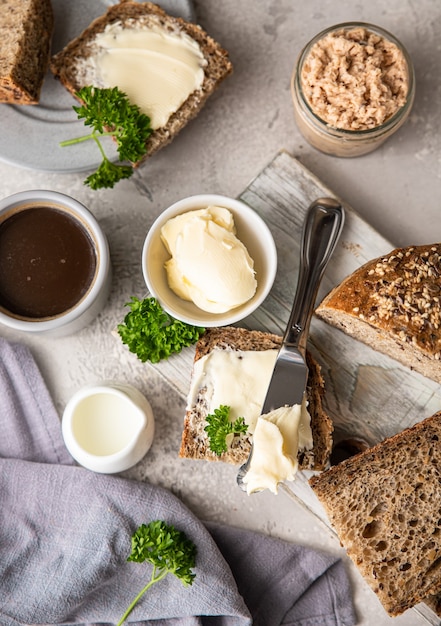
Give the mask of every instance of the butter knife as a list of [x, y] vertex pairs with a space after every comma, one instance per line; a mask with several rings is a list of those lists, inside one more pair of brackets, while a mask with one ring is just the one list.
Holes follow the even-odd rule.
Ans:
[[[277, 358], [261, 413], [263, 415], [283, 406], [294, 406], [302, 403], [307, 384], [308, 372], [306, 361], [306, 347], [310, 323], [320, 282], [329, 261], [339, 239], [344, 223], [344, 208], [334, 198], [321, 198], [314, 201], [307, 210], [303, 226], [298, 284], [291, 313]], [[253, 451], [253, 447], [246, 463], [240, 467], [237, 477], [237, 483], [243, 490], [247, 490], [243, 480], [250, 466]]]

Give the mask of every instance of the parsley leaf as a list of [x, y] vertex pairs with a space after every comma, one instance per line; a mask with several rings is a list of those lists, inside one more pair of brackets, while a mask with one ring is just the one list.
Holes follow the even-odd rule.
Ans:
[[87, 177], [84, 183], [89, 186], [94, 190], [109, 186], [108, 182], [111, 180], [113, 182], [112, 187], [120, 180], [131, 177], [133, 170], [132, 166], [117, 165], [111, 162], [106, 158], [104, 158], [97, 171]]
[[119, 626], [125, 621], [145, 592], [153, 585], [170, 573], [180, 579], [185, 586], [192, 585], [195, 575], [192, 569], [195, 565], [196, 553], [196, 546], [183, 532], [178, 530], [171, 525], [167, 525], [163, 520], [151, 521], [148, 525], [142, 524], [133, 535], [131, 539], [132, 551], [127, 560], [139, 563], [147, 561], [153, 565], [151, 577], [147, 584], [135, 598], [117, 624]]
[[117, 330], [124, 344], [126, 344], [131, 352], [135, 353], [142, 362], [148, 361], [155, 363], [181, 351], [183, 347], [189, 346], [195, 343], [204, 332], [204, 328], [190, 325], [175, 319], [163, 310], [158, 301], [153, 296], [142, 300], [132, 297], [130, 302], [125, 304], [131, 309], [124, 319], [124, 323], [118, 325]]
[[227, 440], [227, 436], [231, 434], [234, 436], [247, 433], [248, 427], [243, 417], [239, 417], [233, 422], [229, 419], [230, 407], [225, 405], [220, 405], [219, 409], [215, 409], [213, 413], [206, 416], [207, 425], [204, 429], [207, 433], [209, 440], [210, 449], [219, 456], [228, 450]]
[[105, 153], [99, 136], [112, 136], [115, 140], [120, 161], [129, 161], [136, 164], [146, 153], [146, 141], [152, 132], [150, 125], [150, 118], [141, 112], [138, 106], [130, 102], [126, 94], [117, 88], [98, 88], [91, 86], [87, 86], [80, 89], [76, 94], [83, 104], [73, 107], [79, 119], [84, 119], [84, 125], [92, 127], [92, 132], [88, 135], [64, 141], [60, 145], [64, 147], [92, 139], [96, 142], [103, 160], [97, 171], [86, 178], [85, 183], [95, 190], [104, 187], [113, 187], [119, 180], [130, 177], [133, 173], [132, 165], [119, 165], [111, 163]]

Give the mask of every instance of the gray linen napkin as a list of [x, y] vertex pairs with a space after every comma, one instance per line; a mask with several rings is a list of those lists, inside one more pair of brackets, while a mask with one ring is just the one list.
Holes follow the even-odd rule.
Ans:
[[26, 347], [0, 339], [0, 626], [15, 626], [27, 624], [112, 624], [118, 620], [134, 596], [148, 581], [150, 565], [127, 562], [131, 534], [141, 524], [159, 518], [185, 532], [198, 548], [194, 584], [186, 588], [173, 576], [168, 576], [146, 594], [128, 619], [139, 626], [280, 626], [350, 626], [356, 623], [348, 579], [342, 562], [332, 556], [255, 533], [213, 524], [204, 525], [169, 491], [152, 485], [114, 476], [95, 474], [75, 465], [63, 444], [58, 415], [33, 357]]

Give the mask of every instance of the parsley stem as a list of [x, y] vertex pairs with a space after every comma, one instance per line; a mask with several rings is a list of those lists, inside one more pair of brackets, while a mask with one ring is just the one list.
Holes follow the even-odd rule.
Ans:
[[[73, 145], [92, 139], [99, 143], [99, 141], [96, 135], [95, 131], [91, 132], [93, 133], [79, 137], [62, 141], [59, 145], [62, 147]], [[114, 136], [113, 130], [108, 132], [102, 132], [100, 136]]]
[[93, 132], [92, 135], [92, 137], [96, 143], [101, 153], [102, 157], [104, 161], [108, 161], [108, 159], [105, 153], [101, 143], [97, 136], [95, 132]]
[[121, 626], [130, 614], [135, 607], [137, 603], [144, 594], [153, 584], [157, 582], [163, 578], [167, 575], [168, 571], [167, 569], [160, 569], [158, 574], [156, 576], [157, 567], [153, 566], [152, 576], [150, 580], [146, 586], [142, 589], [134, 599], [118, 622], [116, 626]]

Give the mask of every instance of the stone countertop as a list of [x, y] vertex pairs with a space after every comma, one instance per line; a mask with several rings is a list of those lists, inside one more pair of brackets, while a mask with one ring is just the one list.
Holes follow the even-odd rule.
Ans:
[[[431, 0], [396, 0], [349, 4], [340, 0], [310, 0], [307, 4], [283, 0], [221, 0], [199, 0], [194, 3], [198, 22], [229, 51], [235, 70], [201, 112], [170, 145], [152, 158], [129, 180], [119, 183], [114, 190], [92, 191], [83, 185], [84, 174], [56, 174], [25, 169], [0, 162], [0, 197], [31, 188], [46, 188], [69, 194], [86, 204], [100, 222], [108, 237], [114, 266], [113, 287], [107, 307], [95, 322], [75, 336], [58, 340], [20, 336], [2, 329], [1, 335], [29, 344], [42, 370], [60, 414], [70, 396], [85, 383], [108, 379], [130, 382], [144, 392], [152, 404], [157, 425], [154, 443], [148, 455], [125, 475], [169, 487], [201, 518], [254, 529], [285, 539], [344, 554], [334, 537], [318, 519], [282, 493], [278, 497], [266, 492], [248, 497], [235, 487], [236, 468], [224, 465], [184, 461], [177, 458], [186, 401], [152, 369], [146, 370], [110, 332], [124, 315], [124, 303], [133, 295], [142, 296], [145, 291], [140, 262], [142, 245], [150, 224], [162, 210], [183, 196], [207, 192], [238, 196], [281, 149], [290, 152], [387, 239], [397, 245], [428, 243], [440, 239], [438, 195], [441, 183], [441, 136], [437, 131], [441, 101], [441, 78], [439, 67], [441, 20], [441, 3]], [[407, 124], [377, 151], [356, 159], [336, 159], [310, 148], [295, 126], [290, 95], [290, 77], [298, 52], [313, 35], [333, 24], [354, 20], [374, 23], [394, 33], [407, 46], [415, 65], [417, 88], [415, 105]], [[387, 617], [378, 600], [347, 560], [360, 624], [418, 626], [429, 622], [412, 610], [393, 620]], [[27, 144], [17, 127], [17, 139]]]

